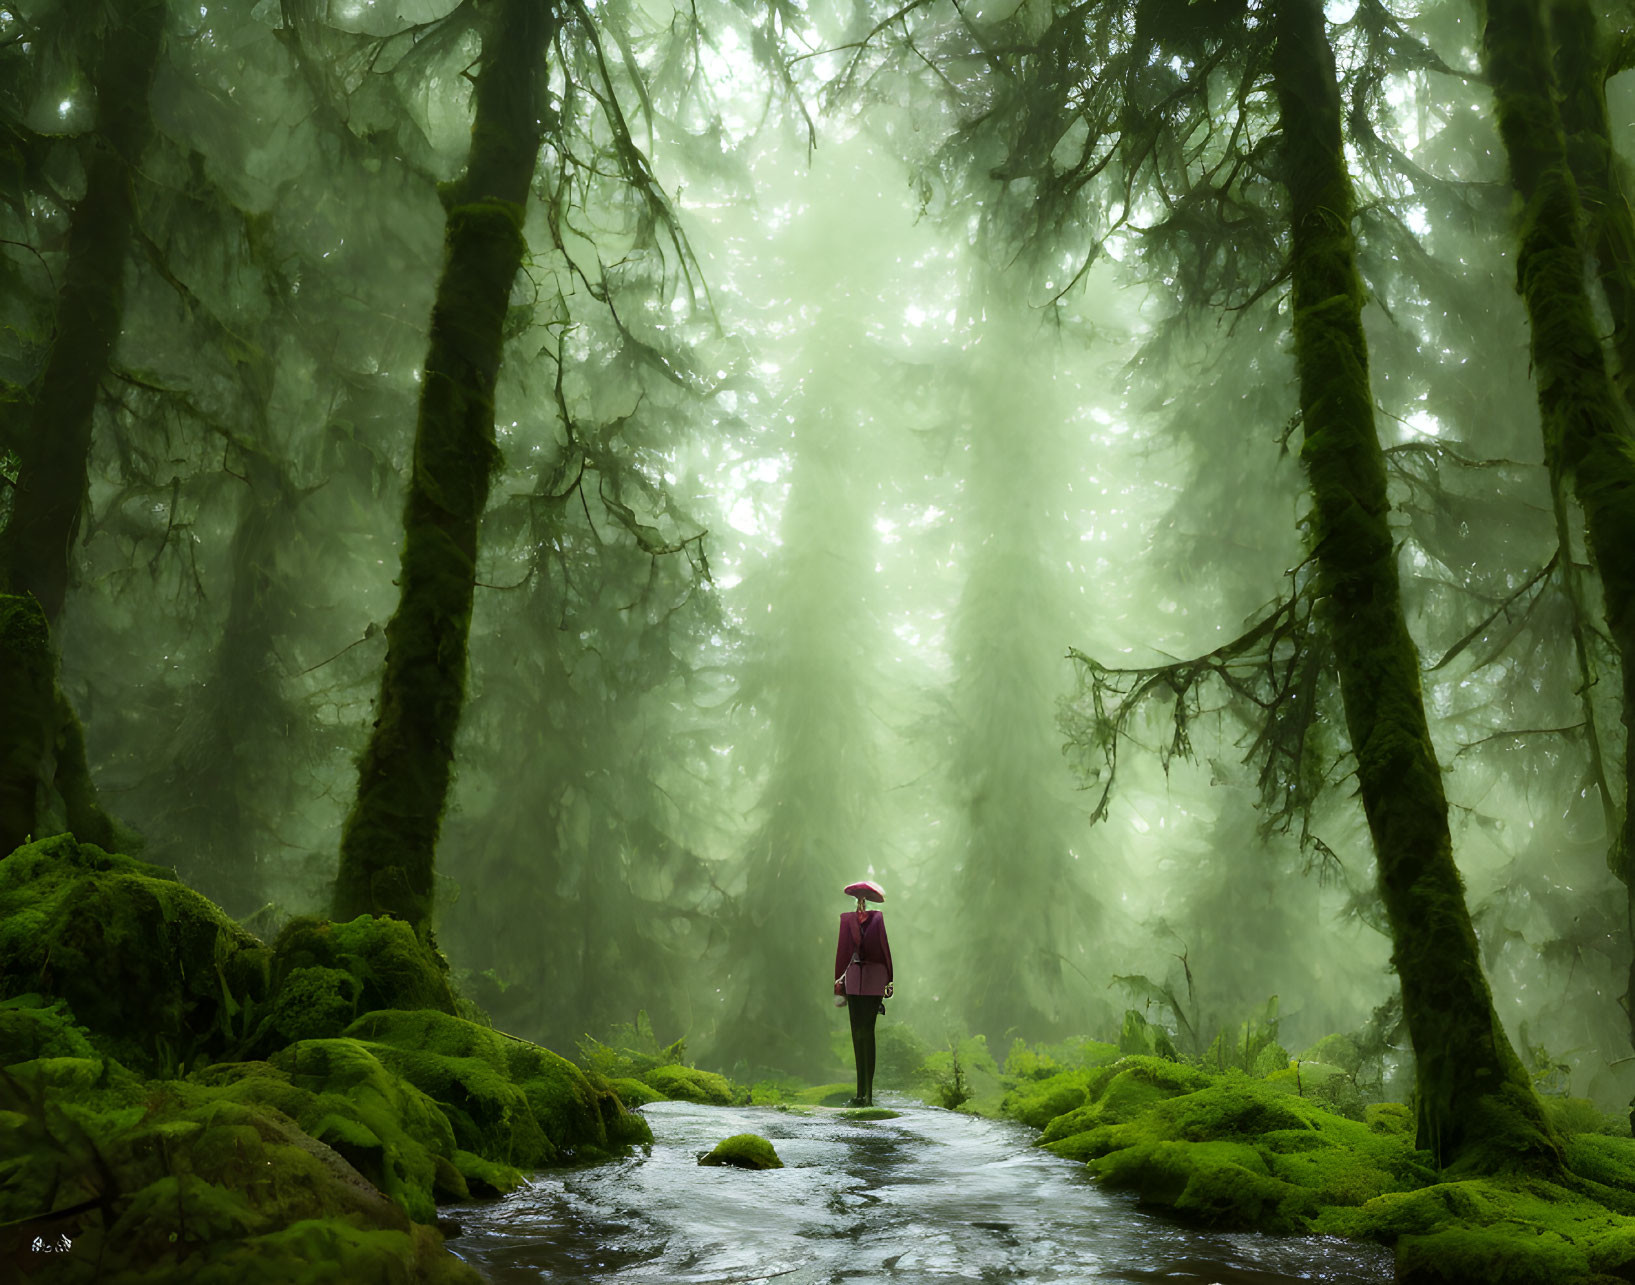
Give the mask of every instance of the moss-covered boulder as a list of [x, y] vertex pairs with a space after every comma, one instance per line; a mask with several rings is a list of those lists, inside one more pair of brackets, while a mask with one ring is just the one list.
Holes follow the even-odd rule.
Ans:
[[[1438, 1183], [1412, 1191], [1381, 1195], [1359, 1207], [1326, 1209], [1311, 1225], [1320, 1232], [1375, 1239], [1396, 1246], [1396, 1281], [1411, 1285], [1603, 1285], [1635, 1279], [1635, 1220], [1609, 1208], [1601, 1201], [1541, 1180], [1513, 1176]], [[1635, 1143], [1609, 1139], [1629, 1153], [1623, 1163], [1635, 1162]], [[1627, 1203], [1629, 1192], [1607, 1193], [1617, 1203]]]
[[772, 1144], [761, 1136], [750, 1134], [742, 1134], [730, 1137], [719, 1143], [711, 1152], [699, 1157], [698, 1164], [708, 1166], [728, 1166], [753, 1170], [780, 1169], [783, 1165]]
[[281, 1050], [272, 1061], [215, 1065], [191, 1077], [195, 1083], [217, 1090], [222, 1099], [276, 1108], [316, 1139], [329, 1146], [419, 1222], [435, 1221], [437, 1200], [464, 1199], [470, 1191], [458, 1168], [452, 1128], [443, 1112], [415, 1087], [389, 1072], [365, 1045], [349, 1040], [306, 1041]]
[[645, 1084], [667, 1099], [714, 1105], [730, 1105], [734, 1101], [733, 1084], [722, 1075], [681, 1065], [666, 1065], [649, 1070], [642, 1078]]
[[[386, 1197], [337, 1152], [300, 1129], [284, 1111], [254, 1100], [237, 1100], [221, 1086], [179, 1081], [140, 1081], [111, 1059], [64, 1056], [13, 1062], [0, 1080], [0, 1166], [0, 1262], [24, 1261], [23, 1249], [36, 1236], [69, 1238], [72, 1248], [44, 1265], [38, 1280], [71, 1285], [103, 1280], [172, 1285], [218, 1285], [310, 1279], [317, 1263], [335, 1281], [391, 1281], [429, 1285], [477, 1285], [477, 1274], [446, 1252], [436, 1228], [413, 1222], [401, 1204]], [[22, 1025], [7, 1019], [13, 1035]]]
[[1042, 1129], [1058, 1118], [1066, 1115], [1085, 1104], [1089, 1084], [1095, 1073], [1088, 1071], [1063, 1071], [1043, 1079], [1025, 1081], [1005, 1095], [1000, 1106], [1001, 1114], [1037, 1129]]
[[408, 1012], [391, 1010], [367, 1014], [347, 1028], [347, 1038], [363, 1041], [385, 1066], [430, 1097], [449, 1119], [458, 1148], [521, 1169], [607, 1156], [631, 1144], [652, 1142], [651, 1133], [643, 1118], [627, 1111], [612, 1088], [595, 1086], [578, 1067], [547, 1049], [453, 1016], [430, 1010]]
[[459, 1011], [446, 960], [433, 948], [423, 943], [405, 921], [364, 915], [343, 924], [310, 917], [293, 918], [280, 932], [272, 949], [272, 992], [241, 1055], [261, 1058], [296, 1040], [336, 1038], [357, 1018], [371, 1011], [427, 1009], [451, 1015]]
[[38, 994], [24, 994], [0, 1002], [0, 1068], [40, 1058], [66, 1057], [92, 1059], [98, 1057], [85, 1031], [74, 1022], [72, 1015], [63, 1001], [48, 1002]]
[[666, 1100], [665, 1095], [638, 1079], [630, 1077], [622, 1077], [608, 1081], [627, 1108], [633, 1108], [660, 1101]]
[[1099, 1153], [1100, 1139], [1084, 1140], [1084, 1136], [1108, 1126], [1129, 1122], [1160, 1101], [1202, 1089], [1212, 1081], [1207, 1073], [1155, 1056], [1126, 1057], [1109, 1066], [1090, 1072], [1083, 1082], [1084, 1102], [1045, 1123], [1040, 1143], [1060, 1155], [1082, 1160]]
[[[1058, 1133], [1050, 1149], [1086, 1160], [1094, 1173], [1108, 1184], [1135, 1190], [1143, 1200], [1209, 1226], [1278, 1231], [1300, 1231], [1326, 1207], [1357, 1207], [1383, 1194], [1417, 1188], [1433, 1180], [1426, 1156], [1413, 1150], [1410, 1136], [1341, 1117], [1310, 1101], [1236, 1072], [1214, 1078], [1197, 1073], [1203, 1082], [1190, 1090], [1153, 1097], [1157, 1091], [1181, 1087], [1176, 1078], [1154, 1085], [1151, 1065], [1126, 1069], [1092, 1092], [1092, 1101], [1072, 1114], [1072, 1133]], [[1051, 1125], [1069, 1127], [1067, 1117]]]
[[31, 993], [66, 1000], [98, 1048], [140, 1074], [169, 1074], [221, 1056], [241, 1041], [269, 991], [269, 951], [206, 898], [178, 882], [170, 871], [84, 843], [64, 834], [19, 848], [0, 861], [0, 1000]]

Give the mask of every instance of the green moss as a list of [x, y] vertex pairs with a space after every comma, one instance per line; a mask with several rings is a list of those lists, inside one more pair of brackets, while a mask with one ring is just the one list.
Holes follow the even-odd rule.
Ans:
[[1001, 1113], [1031, 1127], [1043, 1129], [1052, 1121], [1085, 1104], [1089, 1074], [1080, 1070], [1057, 1073], [1042, 1080], [1027, 1082], [1006, 1094], [1001, 1104]]
[[98, 1048], [141, 1073], [166, 1072], [223, 1055], [241, 1040], [256, 1005], [264, 1001], [269, 986], [267, 950], [210, 901], [175, 880], [169, 871], [61, 835], [20, 848], [0, 863], [0, 999], [32, 992], [66, 1000]]
[[1204, 1072], [1155, 1057], [1129, 1057], [1094, 1072], [1086, 1083], [1086, 1104], [1050, 1121], [1045, 1127], [1041, 1143], [1052, 1144], [1085, 1131], [1132, 1120], [1154, 1104], [1178, 1094], [1193, 1092], [1210, 1084], [1210, 1077]]
[[0, 857], [10, 852], [34, 835], [63, 827], [51, 824], [46, 815], [48, 759], [55, 713], [53, 698], [57, 669], [45, 615], [32, 595], [0, 594], [0, 713]]
[[466, 1183], [471, 1194], [476, 1197], [490, 1197], [503, 1195], [522, 1185], [525, 1179], [521, 1171], [511, 1166], [491, 1161], [469, 1151], [457, 1150], [454, 1157], [455, 1166]]
[[836, 1107], [841, 1106], [855, 1095], [855, 1085], [848, 1083], [835, 1083], [825, 1085], [813, 1086], [797, 1091], [789, 1099], [799, 1105]]
[[288, 1086], [311, 1096], [295, 1100], [268, 1085], [267, 1077], [253, 1075], [242, 1082], [237, 1096], [257, 1099], [285, 1110], [313, 1137], [332, 1147], [368, 1179], [401, 1204], [414, 1220], [427, 1223], [435, 1219], [436, 1156], [452, 1161], [455, 1145], [454, 1133], [443, 1111], [414, 1085], [391, 1073], [368, 1047], [353, 1039], [307, 1040], [280, 1051], [271, 1061], [272, 1068], [288, 1077]]
[[498, 1162], [524, 1169], [576, 1159], [599, 1158], [627, 1145], [651, 1142], [651, 1133], [643, 1119], [627, 1110], [610, 1088], [594, 1086], [580, 1069], [549, 1050], [447, 1014], [423, 1009], [415, 1012], [385, 1011], [365, 1015], [346, 1030], [349, 1038], [364, 1040], [387, 1067], [429, 1095], [447, 1115], [459, 1147]]
[[735, 1096], [730, 1081], [718, 1074], [689, 1067], [674, 1065], [655, 1068], [643, 1077], [644, 1082], [667, 1099], [714, 1105], [731, 1105]]
[[1264, 1076], [1267, 1083], [1286, 1092], [1309, 1099], [1338, 1114], [1360, 1121], [1365, 1118], [1366, 1104], [1353, 1076], [1342, 1067], [1314, 1061], [1303, 1060], [1293, 1062]]
[[1220, 1141], [1187, 1143], [1158, 1141], [1127, 1146], [1090, 1162], [1090, 1169], [1110, 1185], [1136, 1190], [1144, 1202], [1162, 1205], [1187, 1218], [1209, 1225], [1259, 1228], [1276, 1231], [1296, 1229], [1302, 1217], [1316, 1210], [1313, 1194], [1271, 1176], [1258, 1150], [1243, 1143]]
[[783, 1165], [771, 1143], [764, 1138], [751, 1134], [742, 1134], [727, 1138], [720, 1143], [708, 1154], [700, 1157], [698, 1163], [707, 1166], [727, 1166], [755, 1170], [779, 1169]]
[[1587, 1099], [1546, 1097], [1542, 1101], [1551, 1125], [1563, 1139], [1576, 1134], [1605, 1134], [1629, 1137], [1628, 1115], [1607, 1115]]
[[1403, 1137], [1411, 1137], [1415, 1128], [1414, 1114], [1409, 1107], [1401, 1103], [1389, 1102], [1370, 1104], [1365, 1108], [1364, 1121], [1369, 1129], [1375, 1133], [1399, 1135]]
[[511, 287], [527, 249], [521, 228], [544, 123], [536, 107], [553, 26], [547, 6], [515, 1], [494, 6], [476, 84], [472, 139], [465, 176], [447, 208], [444, 263], [434, 300], [405, 505], [399, 603], [386, 627], [387, 651], [373, 732], [360, 760], [356, 802], [343, 827], [335, 900], [337, 919], [365, 912], [392, 914], [425, 933], [434, 903], [436, 844], [451, 777], [453, 752], [465, 696], [467, 645], [476, 574], [479, 526], [499, 456], [494, 437], [494, 390], [501, 360]]
[[636, 1078], [625, 1077], [608, 1081], [627, 1107], [637, 1107], [653, 1102], [666, 1100], [664, 1094]]
[[249, 1051], [264, 1049], [269, 1052], [299, 1040], [335, 1037], [358, 1016], [359, 981], [354, 974], [332, 968], [314, 966], [293, 969], [278, 987], [252, 1040]]
[[1610, 1276], [1626, 1280], [1635, 1264], [1635, 1220], [1612, 1212], [1602, 1204], [1547, 1181], [1513, 1176], [1438, 1183], [1412, 1191], [1382, 1195], [1355, 1209], [1327, 1209], [1311, 1226], [1319, 1232], [1371, 1238], [1398, 1246], [1397, 1279], [1423, 1285], [1494, 1281], [1510, 1285], [1578, 1285]]
[[93, 1058], [94, 1052], [84, 1030], [74, 1023], [72, 1016], [64, 1002], [47, 1003], [40, 995], [29, 993], [0, 1002], [0, 1067], [44, 1057]]
[[[9, 1112], [23, 1164], [11, 1159], [0, 1192], [0, 1219], [24, 1237], [38, 1232], [70, 1235], [76, 1251], [62, 1266], [95, 1267], [101, 1279], [168, 1285], [323, 1279], [339, 1282], [424, 1280], [475, 1285], [476, 1275], [445, 1253], [436, 1230], [412, 1224], [401, 1203], [388, 1199], [332, 1149], [301, 1130], [282, 1110], [236, 1093], [253, 1080], [269, 1083], [275, 1067], [212, 1068], [208, 1082], [138, 1082], [122, 1069], [86, 1086], [83, 1068], [109, 1069], [111, 1063], [50, 1057], [16, 1065], [0, 1081], [0, 1108]], [[100, 1194], [107, 1196], [106, 1208], [40, 1222], [29, 1221]], [[330, 1257], [317, 1262], [306, 1257], [319, 1250]], [[62, 1280], [91, 1280], [90, 1271]]]
[[1396, 1246], [1397, 1279], [1423, 1285], [1464, 1285], [1479, 1281], [1486, 1285], [1563, 1285], [1588, 1278], [1589, 1262], [1583, 1251], [1546, 1228], [1530, 1229], [1520, 1235], [1513, 1229], [1452, 1228], [1429, 1235], [1404, 1237]]
[[334, 1038], [362, 1013], [388, 1009], [431, 1009], [452, 1015], [458, 1010], [445, 957], [419, 939], [405, 921], [362, 914], [349, 922], [337, 923], [301, 916], [285, 925], [274, 944], [272, 966], [274, 994], [246, 1052], [252, 1055], [264, 1054], [298, 1038]]
[[865, 1107], [840, 1111], [840, 1118], [851, 1121], [875, 1121], [900, 1118], [901, 1113], [883, 1107]]

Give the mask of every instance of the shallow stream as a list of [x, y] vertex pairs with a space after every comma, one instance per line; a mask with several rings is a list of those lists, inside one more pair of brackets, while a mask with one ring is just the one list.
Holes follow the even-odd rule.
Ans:
[[[446, 1209], [465, 1229], [449, 1246], [498, 1285], [540, 1282], [823, 1285], [833, 1282], [1078, 1282], [1189, 1285], [1382, 1284], [1392, 1278], [1390, 1252], [1341, 1240], [1212, 1233], [1185, 1229], [1142, 1212], [1128, 1195], [1099, 1189], [1080, 1165], [1031, 1146], [1036, 1134], [1022, 1127], [880, 1097], [900, 1115], [888, 1120], [854, 1121], [835, 1111], [658, 1103], [643, 1108], [656, 1142], [625, 1161], [540, 1175], [502, 1201]], [[696, 1159], [724, 1137], [752, 1132], [771, 1139], [786, 1168], [766, 1172], [700, 1167]]]

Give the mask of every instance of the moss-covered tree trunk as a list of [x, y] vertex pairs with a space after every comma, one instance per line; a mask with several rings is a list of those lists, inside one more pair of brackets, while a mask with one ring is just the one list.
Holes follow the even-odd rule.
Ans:
[[115, 846], [116, 832], [111, 819], [101, 809], [92, 788], [79, 720], [58, 686], [55, 654], [45, 613], [32, 594], [0, 594], [0, 858], [28, 841], [68, 830], [83, 840], [110, 849]]
[[100, 24], [92, 73], [96, 94], [94, 129], [85, 149], [85, 190], [70, 215], [67, 259], [55, 314], [55, 335], [18, 449], [19, 473], [11, 512], [0, 546], [6, 588], [15, 593], [33, 593], [53, 622], [62, 609], [69, 578], [70, 549], [77, 533], [86, 486], [94, 408], [123, 319], [125, 265], [134, 215], [133, 175], [153, 130], [148, 96], [161, 50], [166, 8], [162, 0], [130, 0], [85, 14], [85, 24]]
[[1282, 119], [1284, 174], [1290, 202], [1294, 346], [1304, 430], [1302, 460], [1312, 487], [1317, 566], [1362, 799], [1371, 834], [1416, 1063], [1419, 1145], [1432, 1150], [1439, 1164], [1491, 1169], [1520, 1164], [1555, 1170], [1560, 1154], [1536, 1096], [1495, 1014], [1453, 855], [1441, 775], [1425, 719], [1417, 651], [1405, 625], [1388, 510], [1384, 457], [1376, 434], [1351, 221], [1354, 200], [1343, 152], [1338, 85], [1319, 0], [1278, 0], [1273, 67]]
[[17, 443], [18, 477], [0, 544], [0, 679], [0, 856], [25, 840], [66, 829], [103, 847], [114, 844], [114, 828], [96, 801], [77, 717], [58, 685], [50, 627], [63, 608], [87, 482], [94, 406], [122, 325], [126, 261], [135, 213], [133, 176], [153, 132], [149, 94], [162, 47], [166, 10], [163, 0], [135, 0], [84, 14], [87, 64], [96, 97], [93, 131], [85, 138], [85, 190], [70, 212], [67, 258], [56, 303], [54, 338]]
[[[1611, 66], [1595, 13], [1586, 0], [1555, 0], [1550, 11], [1566, 158], [1582, 204], [1586, 245], [1612, 317], [1613, 386], [1625, 416], [1621, 424], [1613, 407], [1592, 421], [1592, 430], [1626, 437], [1622, 455], [1628, 459], [1628, 416], [1635, 413], [1635, 217], [1631, 213], [1623, 168], [1612, 144], [1605, 89]], [[1615, 831], [1609, 836], [1609, 865], [1626, 886], [1629, 925], [1635, 922], [1635, 754], [1630, 753], [1630, 733], [1635, 727], [1635, 566], [1627, 544], [1617, 551], [1599, 546], [1593, 527], [1589, 541], [1605, 587], [1609, 635], [1616, 649], [1622, 677], [1622, 719], [1625, 729], [1621, 815], [1605, 799]], [[1588, 514], [1580, 466], [1571, 465], [1560, 444], [1565, 426], [1552, 427], [1546, 420], [1545, 433], [1560, 526], [1566, 527], [1565, 489], [1569, 467]], [[1635, 492], [1625, 463], [1622, 484], [1612, 479], [1595, 499], [1600, 508], [1617, 505], [1621, 510], [1611, 524], [1626, 536], [1635, 529]], [[1579, 654], [1592, 753], [1600, 753], [1593, 708], [1595, 675], [1587, 647], [1580, 641]], [[1598, 398], [1606, 396], [1592, 370], [1588, 392]], [[1635, 1046], [1635, 1006], [1628, 1007], [1631, 1041]], [[1635, 995], [1635, 957], [1632, 953], [1629, 975], [1630, 993]], [[1575, 610], [1582, 619], [1581, 596], [1570, 582]], [[1577, 622], [1580, 639], [1588, 627], [1587, 619]], [[1539, 178], [1528, 179], [1536, 193]], [[1522, 174], [1514, 171], [1521, 191]], [[1610, 524], [1603, 514], [1602, 531]]]
[[476, 82], [474, 123], [466, 173], [448, 198], [444, 264], [434, 303], [405, 510], [399, 604], [386, 629], [388, 649], [373, 731], [360, 763], [357, 799], [344, 827], [334, 907], [338, 920], [369, 913], [399, 916], [425, 931], [432, 910], [435, 848], [450, 783], [454, 742], [464, 701], [468, 635], [475, 581], [478, 528], [496, 461], [493, 402], [511, 285], [526, 251], [521, 225], [542, 135], [545, 57], [555, 17], [549, 0], [495, 0]]

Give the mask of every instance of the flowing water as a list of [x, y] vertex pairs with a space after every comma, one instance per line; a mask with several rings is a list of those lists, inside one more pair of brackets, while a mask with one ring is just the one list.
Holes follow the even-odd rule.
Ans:
[[[1080, 1165], [1034, 1147], [1032, 1130], [880, 1097], [901, 1114], [895, 1119], [862, 1122], [831, 1111], [657, 1103], [644, 1108], [656, 1142], [624, 1161], [542, 1175], [501, 1201], [446, 1209], [465, 1229], [449, 1246], [498, 1285], [545, 1281], [675, 1285], [776, 1281], [780, 1285], [826, 1285], [831, 1282], [1078, 1282], [1249, 1285], [1320, 1282], [1330, 1285], [1378, 1285], [1391, 1279], [1390, 1254], [1378, 1248], [1325, 1238], [1292, 1238], [1193, 1231], [1145, 1214], [1128, 1195], [1099, 1189]], [[771, 1140], [786, 1168], [763, 1172], [698, 1166], [696, 1158], [727, 1136], [755, 1132]]]

